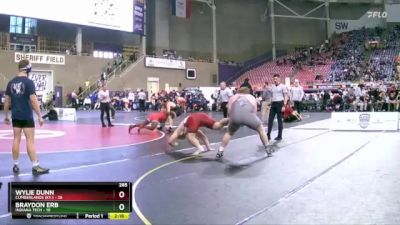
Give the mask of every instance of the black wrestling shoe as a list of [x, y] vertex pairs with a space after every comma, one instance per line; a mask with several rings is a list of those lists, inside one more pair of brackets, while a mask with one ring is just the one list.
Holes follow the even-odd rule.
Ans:
[[278, 137], [280, 136], [277, 137], [273, 140], [280, 141], [282, 140], [282, 137]]
[[266, 147], [265, 145], [265, 152], [266, 152], [268, 157], [271, 157], [273, 152], [274, 152], [274, 151], [271, 145], [267, 145]]
[[18, 165], [14, 165], [12, 169], [13, 171], [13, 173], [18, 174], [20, 170]]
[[114, 125], [113, 124], [109, 124], [108, 127], [114, 127]]
[[216, 159], [217, 158], [219, 159], [223, 157], [224, 151], [218, 151], [216, 155]]
[[132, 129], [133, 129], [138, 125], [130, 125], [128, 129], [128, 133], [130, 134]]
[[49, 173], [50, 169], [41, 167], [40, 166], [36, 166], [32, 168], [32, 174], [34, 175], [38, 175], [45, 174]]

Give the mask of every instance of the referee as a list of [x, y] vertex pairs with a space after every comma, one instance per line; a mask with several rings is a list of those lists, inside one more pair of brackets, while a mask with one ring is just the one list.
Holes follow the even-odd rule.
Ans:
[[282, 140], [283, 123], [282, 118], [282, 112], [283, 112], [288, 101], [288, 91], [285, 85], [281, 83], [280, 76], [279, 74], [274, 74], [273, 77], [274, 84], [271, 89], [272, 93], [272, 101], [271, 108], [269, 116], [268, 125], [268, 130], [267, 135], [269, 140], [272, 138], [270, 137], [273, 125], [273, 122], [275, 118], [275, 115], [277, 115], [278, 125], [278, 136], [274, 139], [278, 141]]
[[101, 89], [98, 94], [98, 98], [100, 101], [100, 106], [101, 114], [100, 116], [102, 124], [102, 127], [106, 127], [105, 123], [104, 122], [104, 111], [106, 114], [108, 123], [108, 127], [113, 127], [112, 123], [111, 125], [110, 112], [110, 101], [111, 101], [110, 97], [109, 92], [106, 88], [106, 84], [103, 84]]
[[227, 118], [228, 116], [228, 109], [227, 107], [230, 97], [234, 96], [233, 95], [232, 90], [228, 87], [226, 86], [226, 82], [221, 82], [220, 84], [219, 99], [220, 103], [221, 101], [221, 110], [222, 108], [224, 118]]

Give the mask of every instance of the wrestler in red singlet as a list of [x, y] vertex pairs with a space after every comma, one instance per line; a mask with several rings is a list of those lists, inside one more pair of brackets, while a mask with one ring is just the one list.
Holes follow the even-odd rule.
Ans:
[[147, 117], [147, 121], [153, 122], [151, 121], [156, 121], [160, 123], [165, 123], [168, 117], [167, 113], [165, 111], [162, 111], [158, 112], [152, 113]]
[[[171, 136], [168, 141], [171, 146], [177, 146], [178, 144], [175, 140], [185, 138], [186, 136], [191, 144], [197, 148], [197, 151], [192, 154], [197, 155], [203, 152], [208, 151], [212, 149], [209, 141], [207, 137], [199, 128], [204, 127], [215, 130], [220, 129], [224, 126], [228, 124], [229, 119], [225, 118], [220, 121], [216, 121], [205, 113], [198, 112], [200, 113], [194, 113], [185, 118]], [[201, 141], [206, 145], [206, 150], [201, 146], [200, 141]]]
[[187, 132], [190, 133], [197, 133], [200, 127], [206, 127], [210, 129], [213, 129], [213, 126], [216, 121], [208, 115], [205, 113], [194, 113], [187, 117], [187, 118], [184, 124], [184, 125], [187, 129]]
[[[166, 111], [164, 110], [161, 111], [152, 113], [147, 117], [147, 119], [141, 124], [134, 124], [129, 126], [128, 132], [130, 133], [133, 128], [138, 127], [138, 133], [140, 133], [140, 130], [143, 128], [150, 130], [154, 130], [157, 128], [162, 129], [164, 125], [168, 118], [168, 115]], [[173, 118], [175, 117], [175, 113], [173, 112], [170, 113]]]
[[286, 105], [288, 106], [285, 106], [285, 111], [284, 109], [283, 116], [284, 120], [288, 119], [292, 114], [294, 110], [293, 109], [290, 105]]

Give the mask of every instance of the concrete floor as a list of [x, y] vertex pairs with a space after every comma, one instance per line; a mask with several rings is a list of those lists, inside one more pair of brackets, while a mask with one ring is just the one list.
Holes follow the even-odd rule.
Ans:
[[[398, 133], [374, 132], [335, 132], [329, 130], [329, 114], [308, 113], [309, 117], [300, 123], [285, 124], [284, 140], [277, 144], [279, 148], [273, 157], [264, 159], [260, 140], [255, 133], [243, 127], [227, 148], [223, 160], [215, 160], [215, 152], [205, 153], [203, 157], [194, 159], [188, 156], [194, 150], [184, 141], [176, 152], [165, 154], [167, 147], [165, 138], [149, 143], [112, 149], [83, 152], [71, 152], [39, 154], [43, 164], [52, 168], [52, 173], [36, 178], [27, 173], [15, 177], [11, 175], [11, 158], [9, 154], [1, 154], [0, 181], [4, 183], [12, 181], [129, 181], [137, 184], [135, 191], [135, 201], [137, 208], [151, 224], [400, 224], [400, 191], [397, 187], [400, 181], [399, 149], [400, 137]], [[129, 221], [49, 220], [42, 221], [12, 220], [7, 214], [6, 204], [0, 204], [0, 224], [144, 224], [133, 211]], [[92, 124], [97, 123], [98, 112], [80, 112], [78, 124]], [[145, 113], [119, 113], [115, 122], [123, 124], [129, 122], [134, 118], [141, 120]], [[211, 131], [207, 133], [212, 142], [220, 142], [223, 131]], [[0, 192], [0, 202], [7, 202], [7, 188], [2, 188]], [[28, 170], [30, 166], [25, 156], [23, 169]]]

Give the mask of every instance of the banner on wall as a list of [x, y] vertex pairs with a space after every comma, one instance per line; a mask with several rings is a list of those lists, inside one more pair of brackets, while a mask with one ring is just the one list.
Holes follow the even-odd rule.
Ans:
[[133, 26], [134, 24], [133, 32], [139, 35], [144, 35], [144, 8], [145, 8], [144, 4], [144, 0], [136, 0], [134, 1], [133, 20]]
[[348, 32], [353, 30], [357, 30], [363, 28], [363, 27], [368, 28], [383, 27], [385, 22], [386, 21], [384, 19], [372, 18], [371, 19], [368, 13], [372, 10], [368, 10], [363, 16], [356, 20], [339, 20], [333, 19], [329, 20], [328, 24], [328, 28], [329, 36], [330, 36], [334, 33], [339, 33]]
[[166, 68], [171, 69], [176, 69], [185, 70], [186, 68], [186, 62], [181, 60], [173, 60], [161, 58], [146, 57], [145, 60], [145, 66], [148, 67]]
[[65, 65], [65, 56], [63, 55], [42, 54], [38, 53], [29, 53], [15, 52], [15, 54], [14, 59], [17, 63], [22, 60], [25, 59], [29, 60], [31, 64], [36, 64], [34, 63], [41, 64], [48, 64], [61, 65]]
[[10, 33], [10, 43], [24, 44], [31, 45], [37, 45], [37, 41], [38, 39], [36, 35], [20, 34], [14, 33]]
[[400, 4], [385, 4], [385, 10], [387, 13], [387, 17], [386, 19], [388, 23], [399, 23], [400, 21], [400, 16], [399, 12], [400, 8]]
[[399, 128], [399, 112], [333, 112], [331, 116], [331, 130], [349, 130], [356, 131], [360, 130], [375, 131], [397, 131]]
[[40, 70], [34, 70], [30, 72], [28, 77], [34, 82], [36, 90], [36, 94], [39, 96], [43, 97], [48, 93], [51, 91], [53, 91], [53, 73], [52, 71]]
[[75, 121], [77, 118], [76, 113], [76, 109], [74, 108], [54, 108], [57, 113], [58, 119], [58, 120], [65, 121]]
[[190, 0], [171, 0], [172, 2], [172, 14], [177, 17], [186, 18], [190, 18]]

